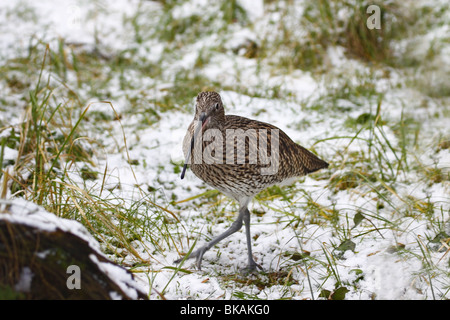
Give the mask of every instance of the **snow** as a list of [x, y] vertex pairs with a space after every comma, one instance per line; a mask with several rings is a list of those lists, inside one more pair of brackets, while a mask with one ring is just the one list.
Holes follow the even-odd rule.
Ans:
[[[421, 249], [426, 246], [427, 238], [436, 235], [433, 224], [426, 219], [399, 215], [408, 211], [407, 197], [435, 203], [435, 216], [450, 235], [448, 181], [430, 186], [415, 171], [399, 177], [390, 194], [378, 194], [364, 187], [333, 192], [329, 189], [330, 181], [306, 177], [294, 186], [297, 190], [290, 203], [277, 198], [268, 205], [254, 200], [249, 209], [265, 211], [261, 216], [252, 215], [253, 252], [258, 262], [270, 273], [288, 267], [298, 282], [288, 287], [280, 284], [260, 289], [255, 286], [232, 285], [225, 277], [237, 273], [246, 262], [245, 232], [238, 232], [206, 253], [202, 271], [195, 270], [190, 259], [182, 267], [192, 273], [180, 271], [174, 275], [173, 262], [180, 256], [173, 247], [161, 254], [149, 243], [136, 243], [136, 247], [147, 247], [139, 253], [151, 264], [136, 274], [140, 287], [157, 300], [161, 291], [167, 299], [233, 299], [238, 291], [264, 299], [279, 299], [285, 294], [296, 299], [311, 299], [302, 262], [295, 264], [281, 253], [300, 252], [300, 247], [311, 254], [309, 271], [314, 289], [323, 288], [333, 289], [338, 281], [329, 275], [327, 259], [335, 246], [348, 237], [357, 245], [355, 251], [347, 250], [341, 259], [334, 259], [332, 265], [341, 282], [354, 289], [346, 295], [346, 299], [429, 299], [432, 295]], [[282, 20], [279, 12], [267, 12], [263, 0], [239, 1], [254, 27], [232, 26], [225, 40], [214, 34], [199, 39], [193, 44], [180, 47], [178, 58], [164, 62], [162, 80], [143, 77], [133, 70], [123, 72], [124, 81], [156, 98], [164, 97], [166, 91], [174, 86], [173, 80], [177, 70], [193, 70], [202, 49], [223, 45], [223, 50], [213, 54], [202, 72], [203, 76], [219, 83], [225, 88], [238, 84], [248, 89], [249, 94], [226, 89], [220, 91], [227, 112], [271, 123], [281, 128], [295, 141], [307, 147], [314, 146], [316, 151], [331, 162], [346, 160], [354, 154], [366, 155], [371, 152], [367, 141], [374, 141], [373, 132], [362, 130], [355, 140], [355, 132], [343, 126], [347, 117], [356, 118], [363, 113], [375, 110], [377, 101], [340, 98], [333, 107], [324, 97], [331, 90], [338, 91], [342, 83], [334, 79], [341, 77], [351, 85], [359, 84], [361, 76], [372, 77], [375, 88], [384, 93], [380, 118], [399, 122], [404, 113], [423, 123], [424, 141], [431, 141], [444, 131], [448, 116], [437, 120], [434, 113], [446, 113], [432, 101], [423, 108], [424, 95], [418, 91], [402, 87], [402, 74], [393, 70], [388, 78], [363, 63], [346, 57], [344, 48], [337, 46], [328, 48], [327, 74], [319, 76], [300, 70], [284, 73], [278, 72], [252, 59], [230, 53], [247, 39], [257, 43], [277, 36], [272, 28]], [[193, 118], [194, 102], [188, 105], [189, 113], [177, 110], [159, 113], [159, 122], [139, 129], [140, 115], [127, 113], [128, 103], [117, 77], [110, 82], [112, 92], [118, 93], [110, 100], [118, 114], [125, 114], [110, 136], [100, 137], [109, 149], [98, 151], [98, 173], [107, 168], [105, 190], [121, 184], [120, 190], [114, 191], [119, 203], [125, 206], [141, 200], [142, 193], [136, 191], [135, 185], [158, 188], [159, 204], [174, 212], [180, 221], [178, 229], [172, 231], [181, 252], [187, 252], [195, 239], [199, 246], [228, 228], [238, 206], [223, 196], [218, 197], [221, 204], [197, 207], [193, 200], [172, 207], [169, 199], [175, 195], [178, 201], [193, 197], [207, 190], [189, 169], [183, 181], [170, 163], [181, 163], [184, 159], [181, 146], [187, 125]], [[41, 40], [57, 51], [57, 39], [94, 47], [98, 38], [106, 54], [137, 48], [137, 56], [152, 62], [163, 61], [166, 45], [153, 39], [138, 45], [133, 39], [133, 29], [123, 21], [135, 16], [142, 6], [160, 15], [161, 5], [152, 1], [122, 0], [109, 3], [82, 1], [5, 1], [0, 4], [0, 62], [25, 55], [30, 42]], [[36, 205], [18, 198], [8, 203], [13, 214], [2, 214], [2, 219], [28, 224], [51, 231], [57, 228], [76, 234], [100, 252], [99, 244], [80, 223], [58, 218]], [[214, 14], [215, 7], [205, 0], [190, 0], [176, 6], [171, 12], [173, 19]], [[429, 261], [441, 271], [431, 282], [448, 298], [448, 254], [428, 251]], [[450, 150], [444, 149], [437, 152], [421, 152], [415, 156], [424, 168], [437, 168], [448, 173], [450, 166]], [[113, 278], [124, 291], [129, 292], [130, 277], [120, 268], [98, 261], [93, 254], [90, 258]], [[326, 210], [316, 213], [311, 203], [340, 212], [342, 228], [333, 228], [331, 213]], [[113, 116], [115, 112], [96, 97], [86, 97], [91, 110], [101, 110]], [[429, 43], [448, 34], [448, 24], [432, 31], [419, 40]], [[382, 126], [385, 139], [396, 146], [399, 137], [389, 126]], [[275, 89], [293, 94], [287, 98], [267, 98], [263, 93], [273, 93]], [[386, 147], [383, 163], [395, 162], [399, 155]], [[16, 160], [18, 151], [5, 146], [3, 160]], [[351, 168], [337, 165], [330, 179], [341, 176]], [[20, 283], [21, 288], [26, 288], [31, 276], [24, 268]], [[367, 218], [355, 227], [353, 218], [359, 210]], [[17, 114], [7, 116], [11, 126], [21, 122]], [[430, 47], [420, 46], [415, 53], [422, 57]], [[12, 94], [5, 97], [14, 107], [18, 99]], [[314, 103], [324, 104], [329, 115], [314, 107]], [[140, 166], [127, 165], [128, 158], [139, 160]], [[443, 69], [449, 66], [448, 54], [442, 56]], [[300, 3], [294, 16], [300, 16], [304, 9]], [[295, 28], [298, 23], [294, 18], [286, 23]], [[73, 181], [83, 183], [79, 177], [68, 173]], [[127, 140], [128, 154], [124, 151], [123, 134]], [[154, 24], [152, 16], [138, 17]], [[344, 116], [334, 109], [349, 109]], [[0, 138], [10, 135], [8, 130], [0, 132]], [[403, 250], [394, 250], [399, 243], [405, 246]], [[211, 210], [219, 211], [223, 217], [215, 216]], [[104, 182], [94, 181], [92, 189]], [[361, 279], [354, 270], [363, 270]], [[133, 263], [131, 255], [124, 261]], [[340, 139], [327, 140], [331, 135]], [[295, 30], [300, 37], [303, 30]], [[380, 164], [380, 172], [387, 169]], [[407, 46], [400, 41], [399, 47]]]
[[32, 279], [34, 275], [29, 267], [23, 267], [21, 271], [20, 276], [18, 281], [13, 288], [17, 291], [22, 292], [29, 292], [31, 289]]
[[6, 160], [16, 160], [16, 159], [18, 155], [18, 151], [14, 149], [12, 149], [7, 146], [4, 147], [3, 159]]
[[18, 198], [11, 201], [0, 200], [0, 207], [2, 210], [1, 220], [2, 219], [15, 223], [22, 224], [38, 228], [40, 230], [52, 232], [57, 229], [74, 234], [75, 235], [88, 242], [92, 248], [98, 251], [100, 250], [98, 243], [82, 224], [73, 220], [58, 218], [53, 214], [48, 212], [41, 207], [33, 203], [20, 198]]
[[[90, 253], [89, 257], [99, 268], [103, 272], [119, 286], [126, 295], [132, 299], [138, 299], [138, 294], [136, 290], [137, 284], [130, 273], [127, 273], [125, 269], [121, 268], [116, 265], [109, 262], [103, 262], [99, 261], [96, 255]], [[122, 298], [121, 295], [116, 292], [110, 292], [110, 295], [113, 300], [117, 300]]]

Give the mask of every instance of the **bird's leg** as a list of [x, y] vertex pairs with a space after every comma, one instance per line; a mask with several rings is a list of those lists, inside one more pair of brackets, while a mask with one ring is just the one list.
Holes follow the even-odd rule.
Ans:
[[[246, 213], [247, 208], [244, 207], [239, 210], [239, 214], [236, 220], [232, 224], [226, 231], [210, 241], [207, 244], [191, 253], [186, 259], [196, 258], [196, 264], [198, 269], [201, 270], [201, 265], [204, 253], [216, 244], [227, 237], [241, 229], [243, 223], [243, 219]], [[175, 261], [176, 264], [180, 262], [184, 259], [182, 258]]]
[[243, 219], [244, 221], [246, 233], [246, 237], [248, 254], [248, 263], [247, 267], [243, 270], [245, 274], [246, 273], [249, 273], [255, 271], [258, 267], [261, 271], [263, 268], [254, 261], [252, 254], [251, 236], [250, 231], [250, 213], [247, 207], [245, 207]]

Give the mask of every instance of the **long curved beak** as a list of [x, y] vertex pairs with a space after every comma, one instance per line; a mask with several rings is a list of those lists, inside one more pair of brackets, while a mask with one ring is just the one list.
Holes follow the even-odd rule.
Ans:
[[203, 128], [207, 123], [208, 118], [206, 113], [203, 111], [200, 115], [199, 120], [200, 121], [202, 125], [201, 126], [199, 125], [195, 126], [195, 130], [194, 134], [191, 139], [190, 147], [186, 156], [185, 161], [181, 175], [181, 179], [185, 179], [184, 178], [187, 167], [188, 162], [191, 156], [194, 145], [198, 135]]

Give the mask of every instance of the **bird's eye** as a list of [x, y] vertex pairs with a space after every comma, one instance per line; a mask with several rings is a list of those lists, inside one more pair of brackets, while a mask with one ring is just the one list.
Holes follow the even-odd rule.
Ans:
[[215, 105], [215, 109], [218, 110], [219, 109], [219, 105], [217, 102]]

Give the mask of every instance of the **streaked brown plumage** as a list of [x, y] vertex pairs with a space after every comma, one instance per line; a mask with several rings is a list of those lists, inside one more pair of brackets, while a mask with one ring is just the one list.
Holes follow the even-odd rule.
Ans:
[[[225, 115], [220, 95], [215, 92], [201, 92], [197, 97], [195, 118], [189, 126], [183, 142], [183, 149], [186, 159], [182, 175], [183, 179], [188, 161], [193, 173], [207, 184], [239, 202], [240, 206], [239, 215], [237, 219], [227, 231], [191, 254], [188, 258], [196, 258], [197, 266], [200, 270], [203, 254], [210, 248], [218, 242], [241, 228], [243, 221], [246, 227], [248, 254], [248, 265], [247, 270], [251, 271], [259, 267], [254, 261], [251, 253], [250, 222], [250, 215], [247, 207], [252, 198], [261, 191], [270, 186], [277, 184], [282, 184], [309, 173], [328, 167], [328, 163], [320, 159], [312, 153], [294, 142], [280, 129], [270, 124], [234, 115]], [[207, 132], [213, 132], [213, 138], [208, 139]], [[199, 155], [201, 151], [200, 161], [193, 155]], [[266, 153], [267, 158], [260, 157]], [[239, 136], [244, 131], [245, 135]]]

